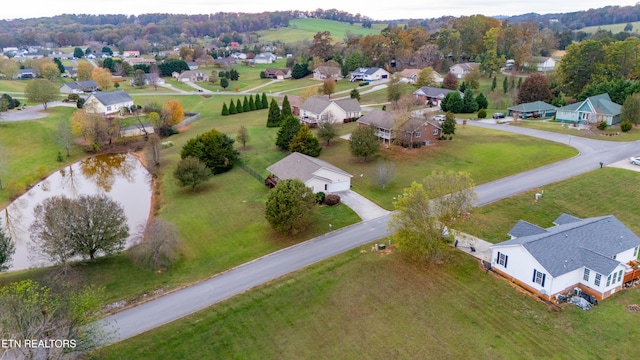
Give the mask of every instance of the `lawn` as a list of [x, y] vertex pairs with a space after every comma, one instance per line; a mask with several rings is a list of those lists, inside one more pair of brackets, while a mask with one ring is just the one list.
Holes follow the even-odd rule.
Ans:
[[[624, 29], [627, 23], [621, 23], [617, 24], [602, 25], [585, 27], [577, 30], [587, 33], [592, 34], [601, 29], [605, 31], [610, 31], [614, 34], [616, 34], [624, 31]], [[632, 36], [638, 36], [640, 27], [640, 20], [635, 22], [631, 22], [633, 28], [632, 32]]]
[[[522, 219], [534, 224], [544, 227], [552, 226], [552, 221], [564, 212], [581, 218], [608, 215], [614, 215], [634, 232], [640, 235], [640, 225], [637, 220], [640, 212], [640, 193], [635, 190], [640, 179], [640, 173], [623, 169], [605, 167], [576, 177], [526, 192], [474, 210], [470, 220], [461, 225], [458, 230], [471, 233], [494, 243], [509, 239], [507, 233], [515, 224], [517, 220]], [[541, 190], [545, 191], [540, 201], [534, 202], [534, 195]], [[605, 184], [616, 184], [611, 186]]]
[[575, 136], [585, 137], [598, 140], [625, 142], [640, 140], [640, 126], [634, 126], [633, 129], [626, 133], [620, 132], [620, 126], [618, 125], [611, 126], [604, 130], [599, 130], [593, 125], [591, 130], [575, 130], [569, 127], [569, 125], [558, 122], [531, 120], [520, 120], [510, 124], [513, 125], [548, 131]]
[[23, 80], [0, 80], [0, 94], [5, 93], [9, 93], [13, 97], [15, 97], [15, 93], [19, 93], [22, 95], [26, 86], [27, 81]]
[[348, 33], [362, 36], [372, 34], [379, 34], [382, 29], [388, 25], [381, 24], [374, 24], [371, 29], [363, 28], [360, 23], [351, 25], [347, 23], [330, 20], [311, 18], [305, 19], [293, 19], [289, 21], [289, 26], [276, 29], [258, 31], [259, 40], [264, 42], [279, 41], [290, 43], [302, 41], [312, 41], [314, 36], [319, 32], [326, 31], [330, 32], [334, 42], [344, 41]]
[[637, 303], [639, 292], [637, 288], [618, 293], [587, 313], [572, 304], [564, 304], [560, 311], [551, 311], [542, 303], [515, 290], [507, 282], [481, 270], [476, 261], [465, 254], [453, 251], [443, 264], [418, 264], [405, 261], [397, 253], [385, 254], [370, 252], [370, 246], [363, 247], [337, 256], [190, 316], [99, 351], [99, 356], [105, 359], [174, 359], [179, 358], [256, 359], [422, 359], [435, 357], [442, 359], [541, 359], [633, 358], [637, 354], [638, 314], [626, 311], [626, 305]]

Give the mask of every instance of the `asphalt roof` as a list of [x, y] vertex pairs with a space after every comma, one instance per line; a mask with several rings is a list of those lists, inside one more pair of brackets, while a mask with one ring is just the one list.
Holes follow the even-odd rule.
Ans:
[[356, 121], [360, 123], [367, 125], [371, 125], [381, 129], [392, 129], [395, 124], [395, 119], [393, 115], [386, 111], [378, 109], [374, 109], [369, 112]]
[[534, 101], [536, 102], [525, 103], [514, 106], [507, 109], [509, 110], [519, 112], [531, 112], [546, 111], [553, 110], [553, 111], [557, 110], [557, 107], [542, 101]]
[[127, 102], [133, 101], [130, 95], [124, 91], [120, 90], [121, 91], [107, 92], [97, 92], [90, 95], [93, 96], [104, 105], [112, 105]]
[[[444, 98], [448, 93], [456, 91], [442, 88], [424, 86], [413, 92], [415, 93], [414, 94], [422, 95], [433, 98]], [[463, 96], [462, 93], [461, 96]]]
[[289, 179], [298, 179], [305, 182], [314, 177], [315, 172], [321, 169], [327, 169], [340, 174], [350, 177], [352, 177], [352, 175], [325, 161], [306, 155], [296, 152], [294, 152], [281, 160], [268, 167], [267, 170], [282, 180]]
[[333, 102], [342, 109], [346, 112], [350, 112], [361, 111], [361, 108], [357, 99], [350, 99], [352, 98], [336, 100], [334, 101], [322, 96], [314, 96], [308, 98], [301, 106], [301, 108], [310, 112], [314, 114], [320, 114]]
[[582, 219], [547, 228], [545, 232], [537, 234], [519, 237], [494, 245], [496, 247], [515, 245], [521, 245], [554, 277], [585, 267], [607, 276], [620, 263], [611, 258], [621, 252], [640, 246], [640, 238], [629, 229], [614, 216], [607, 216]]

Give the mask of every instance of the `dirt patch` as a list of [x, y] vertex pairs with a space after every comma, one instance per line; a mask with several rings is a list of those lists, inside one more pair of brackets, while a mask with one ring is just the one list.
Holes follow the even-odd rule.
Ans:
[[639, 313], [640, 311], [640, 306], [639, 306], [636, 304], [631, 304], [626, 306], [627, 311], [633, 313]]

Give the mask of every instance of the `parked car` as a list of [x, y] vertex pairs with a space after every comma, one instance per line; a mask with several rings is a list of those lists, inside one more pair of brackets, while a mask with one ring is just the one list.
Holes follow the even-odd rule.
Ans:
[[505, 114], [501, 113], [494, 113], [493, 115], [493, 119], [500, 119], [505, 118]]
[[640, 165], [640, 157], [632, 157], [629, 159], [631, 164], [636, 165]]
[[435, 115], [434, 118], [435, 121], [444, 121], [446, 118], [446, 116], [444, 115]]

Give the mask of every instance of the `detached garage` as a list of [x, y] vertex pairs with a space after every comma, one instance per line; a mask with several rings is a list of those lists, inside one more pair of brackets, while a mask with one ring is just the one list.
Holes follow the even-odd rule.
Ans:
[[352, 175], [322, 160], [295, 152], [267, 168], [277, 179], [285, 180], [288, 179], [296, 179], [300, 180], [315, 193], [322, 192], [331, 193], [350, 189], [350, 180]]

